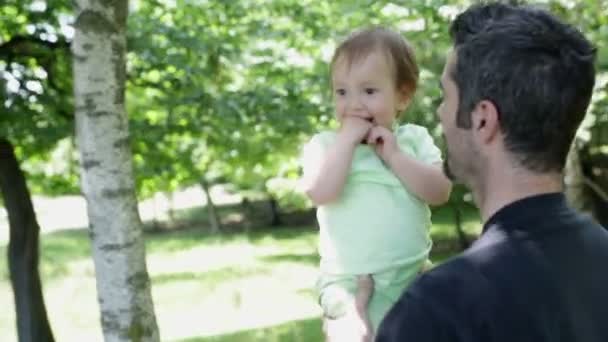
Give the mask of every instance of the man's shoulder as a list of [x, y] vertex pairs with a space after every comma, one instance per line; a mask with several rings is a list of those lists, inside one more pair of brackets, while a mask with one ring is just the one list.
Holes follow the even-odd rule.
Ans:
[[481, 311], [477, 305], [486, 302], [485, 298], [489, 292], [482, 277], [467, 254], [461, 254], [441, 264], [419, 276], [391, 309], [380, 327], [377, 341], [398, 341], [405, 340], [428, 341], [470, 341], [477, 316]]
[[409, 298], [420, 298], [421, 304], [452, 311], [456, 314], [462, 310], [469, 311], [474, 309], [479, 302], [487, 306], [496, 302], [496, 292], [497, 272], [518, 273], [511, 263], [507, 245], [499, 236], [491, 241], [484, 239], [478, 240], [474, 245], [459, 255], [455, 256], [421, 275], [417, 280], [412, 283], [407, 292]]
[[415, 297], [428, 298], [426, 294], [431, 294], [436, 300], [446, 301], [459, 300], [457, 301], [467, 300], [467, 295], [471, 295], [470, 299], [479, 298], [484, 292], [483, 287], [485, 282], [484, 277], [477, 266], [477, 257], [475, 253], [465, 253], [456, 256], [426, 272], [417, 279], [408, 290], [409, 294]]

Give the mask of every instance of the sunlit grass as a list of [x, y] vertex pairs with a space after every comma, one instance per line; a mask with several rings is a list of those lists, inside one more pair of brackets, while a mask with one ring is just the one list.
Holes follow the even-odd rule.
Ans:
[[[277, 227], [246, 235], [239, 233], [212, 236], [198, 229], [187, 229], [164, 233], [146, 233], [147, 264], [152, 284], [153, 298], [162, 341], [319, 341], [321, 336], [318, 307], [312, 290], [316, 276], [318, 260], [316, 249], [317, 233], [312, 227], [298, 228]], [[46, 304], [56, 341], [102, 341], [93, 265], [87, 230], [68, 230], [41, 235], [41, 269]], [[458, 247], [453, 241], [455, 233], [450, 209], [443, 208], [435, 213], [432, 234], [441, 248], [433, 252], [433, 261], [440, 262], [453, 254]], [[0, 341], [16, 341], [13, 296], [9, 285], [6, 261], [0, 267]], [[468, 211], [463, 216], [466, 231], [474, 236], [480, 226], [475, 212]], [[0, 245], [0, 253], [6, 256], [6, 245]]]
[[320, 318], [313, 318], [311, 319], [293, 321], [268, 328], [240, 331], [240, 332], [217, 336], [207, 337], [202, 337], [183, 340], [183, 342], [247, 342], [254, 341], [277, 342], [300, 342], [323, 341], [323, 336], [319, 328], [321, 324]]
[[[313, 229], [279, 230], [254, 233], [250, 237], [240, 234], [213, 237], [195, 230], [187, 230], [164, 234], [150, 234], [146, 240], [148, 269], [151, 277], [155, 307], [163, 341], [224, 334], [228, 332], [270, 326], [295, 320], [308, 319], [319, 314], [311, 290], [316, 276], [316, 233]], [[90, 254], [90, 242], [85, 231], [62, 231], [41, 236], [41, 274], [43, 278], [47, 308], [57, 341], [101, 341], [93, 264]], [[3, 341], [15, 340], [13, 304], [6, 265], [2, 265], [0, 304], [5, 310], [0, 311], [0, 335]], [[6, 246], [0, 246], [0, 253], [6, 253]]]

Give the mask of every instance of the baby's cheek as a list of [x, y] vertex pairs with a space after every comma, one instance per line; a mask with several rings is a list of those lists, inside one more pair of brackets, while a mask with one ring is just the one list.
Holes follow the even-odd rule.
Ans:
[[341, 124], [343, 117], [343, 115], [341, 111], [337, 110], [336, 111], [335, 116], [339, 123], [340, 122]]

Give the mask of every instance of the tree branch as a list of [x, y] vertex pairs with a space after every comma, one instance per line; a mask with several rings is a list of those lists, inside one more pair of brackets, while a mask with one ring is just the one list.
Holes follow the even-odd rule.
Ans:
[[15, 35], [11, 39], [0, 45], [0, 58], [4, 59], [15, 55], [37, 57], [42, 55], [36, 51], [37, 48], [41, 48], [49, 50], [69, 49], [70, 43], [63, 39], [59, 39], [55, 42], [44, 40], [33, 36]]
[[608, 203], [608, 193], [607, 193], [602, 189], [600, 185], [596, 183], [589, 178], [587, 177], [583, 177], [583, 181], [585, 185], [586, 185], [599, 197], [605, 202]]

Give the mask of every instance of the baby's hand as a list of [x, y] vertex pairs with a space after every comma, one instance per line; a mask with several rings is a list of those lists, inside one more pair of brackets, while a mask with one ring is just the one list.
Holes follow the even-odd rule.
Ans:
[[357, 145], [368, 135], [373, 126], [373, 124], [369, 121], [357, 116], [347, 116], [343, 118], [341, 127], [339, 133], [342, 139], [345, 139], [348, 143], [352, 144]]
[[367, 139], [367, 143], [374, 147], [377, 154], [381, 157], [384, 162], [388, 164], [391, 158], [394, 154], [399, 152], [399, 148], [395, 137], [393, 133], [388, 129], [382, 126], [374, 126], [370, 131]]

